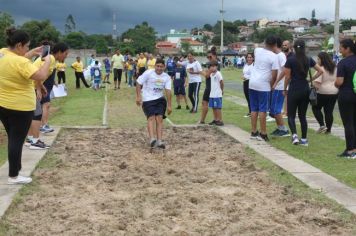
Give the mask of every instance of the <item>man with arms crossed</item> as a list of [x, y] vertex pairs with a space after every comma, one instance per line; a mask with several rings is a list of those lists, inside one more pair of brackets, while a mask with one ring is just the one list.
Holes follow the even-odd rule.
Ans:
[[[165, 144], [162, 140], [163, 132], [163, 120], [165, 117], [166, 108], [169, 115], [172, 111], [171, 102], [171, 79], [168, 74], [164, 73], [165, 67], [164, 60], [160, 59], [156, 59], [155, 69], [145, 71], [137, 80], [136, 91], [136, 103], [138, 106], [142, 106], [144, 113], [147, 118], [147, 127], [150, 140], [150, 148], [157, 147], [165, 150]], [[167, 102], [164, 96], [164, 91], [167, 98]], [[156, 127], [156, 138], [155, 135], [155, 125]], [[166, 106], [168, 101], [168, 107]]]
[[[269, 105], [270, 99], [271, 88], [275, 81], [277, 77], [278, 65], [278, 57], [274, 52], [276, 48], [276, 44], [277, 42], [275, 36], [268, 36], [265, 41], [265, 48], [256, 48], [254, 52], [255, 56], [255, 63], [251, 73], [251, 76], [249, 84], [249, 91], [251, 111], [251, 139], [255, 139], [261, 141], [269, 141], [267, 134], [266, 123], [266, 114], [269, 109]], [[258, 116], [260, 119], [260, 127], [261, 131], [260, 134], [257, 130], [257, 120]]]

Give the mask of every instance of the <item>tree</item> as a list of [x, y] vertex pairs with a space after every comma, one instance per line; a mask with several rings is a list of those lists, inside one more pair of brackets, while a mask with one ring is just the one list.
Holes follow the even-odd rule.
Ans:
[[329, 34], [334, 34], [334, 26], [329, 24], [327, 26], [326, 24], [323, 28], [323, 30]]
[[312, 10], [312, 11], [311, 26], [315, 26], [318, 24], [318, 20], [314, 17], [316, 16], [315, 9]]
[[76, 30], [76, 26], [73, 16], [70, 14], [69, 14], [66, 19], [65, 28], [65, 33], [67, 34], [75, 31]]
[[14, 24], [14, 21], [11, 15], [5, 12], [0, 12], [0, 48], [5, 47], [6, 45], [6, 38], [4, 33], [6, 29]]
[[182, 53], [187, 53], [191, 51], [191, 46], [189, 42], [187, 42], [183, 41], [181, 44], [181, 49]]
[[264, 41], [268, 35], [274, 35], [279, 37], [283, 40], [288, 40], [292, 41], [294, 36], [285, 29], [281, 28], [268, 28], [260, 31], [257, 30], [253, 33], [251, 37], [254, 42], [260, 43]]
[[342, 31], [346, 30], [350, 30], [352, 26], [356, 26], [356, 19], [351, 19], [352, 18], [348, 19], [345, 19], [341, 20], [341, 25], [340, 30]]
[[30, 47], [34, 47], [39, 46], [41, 42], [45, 40], [48, 41], [55, 43], [59, 41], [60, 32], [53, 26], [49, 20], [45, 20], [41, 21], [31, 20], [32, 21], [25, 22], [21, 27], [21, 29], [27, 32], [30, 36], [31, 42]]
[[208, 31], [212, 31], [213, 30], [213, 26], [209, 24], [204, 24], [203, 29], [203, 30]]
[[67, 43], [70, 48], [77, 49], [81, 49], [86, 48], [86, 37], [85, 33], [81, 32], [71, 32], [66, 35], [64, 39], [64, 42]]
[[[235, 42], [238, 41], [238, 35], [236, 34], [232, 34], [231, 32], [224, 30], [224, 42], [223, 40], [224, 45], [227, 45]], [[212, 40], [212, 43], [217, 46], [220, 46], [221, 38], [220, 33], [214, 36]]]
[[127, 30], [127, 31], [122, 34], [122, 38], [125, 39], [130, 42], [132, 47], [135, 51], [135, 53], [144, 52], [153, 52], [155, 48], [156, 34], [154, 28], [148, 25], [146, 21], [140, 25], [136, 25], [135, 28]]

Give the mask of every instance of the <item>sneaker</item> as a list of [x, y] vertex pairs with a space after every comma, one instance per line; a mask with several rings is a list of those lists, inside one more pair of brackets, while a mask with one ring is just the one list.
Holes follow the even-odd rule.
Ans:
[[292, 137], [292, 144], [294, 145], [298, 145], [299, 143], [299, 139], [297, 135], [295, 133]]
[[156, 146], [157, 141], [156, 140], [152, 140], [150, 143], [150, 147], [153, 148]]
[[273, 117], [269, 116], [267, 116], [266, 121], [267, 122], [274, 122], [275, 120]]
[[165, 143], [164, 142], [160, 142], [157, 146], [157, 148], [165, 149]]
[[280, 130], [278, 128], [276, 129], [271, 133], [269, 134], [273, 136], [277, 136], [277, 134], [278, 134]]
[[181, 109], [181, 105], [179, 105], [175, 108], [177, 109]]
[[216, 122], [218, 121], [213, 120], [213, 121], [208, 124], [210, 125], [216, 125]]
[[278, 130], [278, 132], [273, 136], [280, 137], [289, 137], [290, 135], [289, 131], [287, 130]]
[[306, 138], [305, 140], [301, 139], [299, 144], [303, 146], [309, 147], [308, 146], [308, 141]]
[[34, 150], [44, 150], [50, 148], [50, 146], [45, 144], [43, 141], [39, 140], [35, 143], [31, 143], [31, 146], [30, 144], [29, 149]]
[[260, 141], [264, 141], [268, 142], [269, 140], [268, 135], [266, 134], [261, 134], [261, 133], [257, 136], [257, 140]]
[[325, 133], [327, 130], [328, 129], [324, 126], [322, 126], [315, 132], [320, 133]]
[[199, 124], [205, 124], [205, 122], [203, 121], [199, 121], [198, 125]]
[[215, 124], [217, 126], [224, 126], [224, 125], [223, 121], [216, 121]]
[[186, 110], [190, 110], [190, 108], [187, 104], [186, 106]]
[[251, 115], [250, 113], [246, 113], [248, 114], [244, 115], [244, 118], [248, 118], [252, 116]]
[[9, 176], [8, 180], [8, 184], [10, 185], [21, 184], [27, 184], [32, 182], [32, 178], [28, 177], [20, 176], [20, 175], [15, 178], [10, 178]]
[[41, 127], [40, 130], [42, 133], [49, 133], [54, 131], [55, 130], [48, 125], [45, 125]]
[[29, 138], [26, 138], [24, 145], [24, 146], [29, 147], [31, 146], [32, 142]]
[[251, 134], [250, 139], [257, 140], [258, 140], [259, 132], [257, 131], [255, 132], [251, 132]]
[[356, 153], [354, 152], [350, 153], [346, 150], [342, 153], [337, 155], [337, 157], [349, 159], [356, 159]]

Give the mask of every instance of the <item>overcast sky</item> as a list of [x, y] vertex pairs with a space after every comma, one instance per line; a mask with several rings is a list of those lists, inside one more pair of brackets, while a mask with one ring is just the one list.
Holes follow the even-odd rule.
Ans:
[[[33, 19], [39, 20], [48, 19], [63, 33], [65, 21], [68, 14], [72, 14], [75, 20], [78, 29], [90, 34], [95, 33], [100, 33], [111, 34], [112, 30], [112, 15], [113, 11], [117, 11], [117, 27], [119, 34], [136, 25], [146, 21], [155, 28], [157, 32], [162, 34], [166, 33], [171, 29], [190, 29], [194, 27], [202, 27], [205, 23], [214, 24], [220, 19], [221, 0], [134, 0], [132, 1], [114, 0], [7, 0], [0, 0], [0, 10], [11, 14], [15, 20], [17, 25], [20, 25], [26, 21]], [[316, 8], [316, 17], [322, 19], [333, 20], [334, 14], [335, 0], [299, 0], [295, 1], [281, 0], [224, 0], [225, 20], [232, 21], [238, 19], [243, 19], [252, 20], [266, 17], [272, 20], [288, 20], [297, 19], [301, 17], [311, 18], [311, 11]], [[355, 7], [356, 0], [340, 0], [341, 4], [340, 9], [340, 18], [356, 18]]]

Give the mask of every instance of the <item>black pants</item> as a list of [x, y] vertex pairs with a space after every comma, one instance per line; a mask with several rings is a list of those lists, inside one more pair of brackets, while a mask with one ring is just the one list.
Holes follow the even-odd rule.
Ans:
[[296, 113], [298, 110], [298, 115], [301, 126], [302, 136], [303, 140], [307, 138], [307, 131], [308, 127], [307, 123], [306, 114], [309, 102], [309, 88], [304, 88], [306, 89], [297, 89], [299, 90], [289, 89], [288, 92], [287, 101], [288, 123], [292, 134], [297, 134], [296, 127], [295, 119], [296, 117]]
[[251, 110], [249, 98], [249, 80], [245, 80], [243, 83], [243, 88], [245, 97], [247, 101], [249, 110], [249, 113], [251, 113]]
[[75, 72], [76, 82], [76, 88], [80, 88], [80, 80], [83, 82], [84, 86], [88, 88], [89, 86], [86, 81], [84, 77], [84, 76], [83, 72]]
[[20, 111], [12, 110], [0, 107], [0, 118], [6, 131], [8, 138], [8, 151], [9, 173], [9, 177], [17, 177], [21, 168], [22, 147], [23, 145], [31, 124], [33, 116], [33, 111]]
[[[333, 122], [333, 112], [336, 102], [337, 98], [337, 94], [333, 95], [319, 94], [317, 96], [317, 104], [316, 106], [312, 106], [312, 110], [316, 119], [318, 122], [320, 126], [325, 126], [326, 123], [327, 131], [330, 133]], [[321, 110], [324, 109], [324, 115], [323, 114]], [[324, 116], [325, 114], [325, 123], [324, 120]]]
[[57, 74], [58, 80], [58, 84], [59, 84], [63, 83], [61, 82], [66, 83], [66, 76], [64, 71], [58, 71]]
[[114, 75], [114, 81], [121, 81], [122, 75], [123, 70], [121, 69], [115, 69], [114, 67], [113, 71]]
[[347, 93], [343, 93], [341, 90], [339, 93], [338, 102], [340, 113], [341, 118], [344, 126], [345, 131], [346, 149], [349, 151], [356, 149], [356, 95], [351, 92]]
[[201, 82], [196, 82], [194, 83], [189, 83], [188, 94], [190, 100], [192, 104], [192, 111], [196, 112], [198, 108], [199, 100], [199, 93]]

